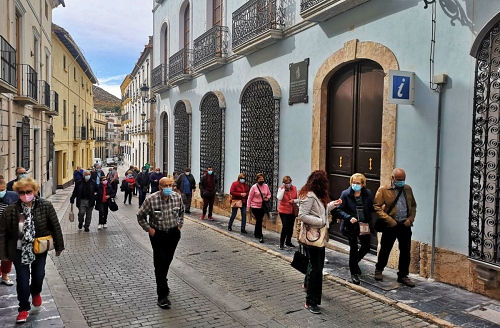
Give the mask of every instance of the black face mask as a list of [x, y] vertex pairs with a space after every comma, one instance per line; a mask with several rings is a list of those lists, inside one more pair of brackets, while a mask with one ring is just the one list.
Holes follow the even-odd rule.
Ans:
[[259, 185], [263, 185], [264, 183], [264, 181], [259, 181], [258, 183]]

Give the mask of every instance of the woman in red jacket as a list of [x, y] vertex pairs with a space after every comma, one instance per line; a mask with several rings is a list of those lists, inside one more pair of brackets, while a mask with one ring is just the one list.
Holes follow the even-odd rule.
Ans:
[[134, 190], [135, 186], [135, 180], [133, 176], [133, 172], [129, 170], [125, 178], [122, 182], [122, 190], [124, 191], [125, 195], [124, 200], [124, 204], [126, 204], [126, 201], [128, 197], [129, 199], [129, 204], [131, 204], [132, 194]]
[[232, 231], [232, 225], [237, 213], [239, 207], [241, 211], [241, 233], [248, 233], [245, 229], [246, 223], [246, 209], [247, 199], [250, 187], [246, 182], [245, 174], [241, 173], [238, 176], [238, 180], [233, 182], [230, 188], [231, 201], [232, 213], [229, 221], [228, 228], [229, 231]]
[[290, 176], [285, 176], [282, 181], [283, 181], [283, 185], [279, 189], [277, 194], [277, 198], [279, 202], [278, 206], [278, 210], [282, 223], [282, 229], [280, 239], [279, 248], [283, 249], [285, 245], [289, 247], [296, 247], [291, 243], [291, 239], [293, 232], [293, 228], [295, 221], [295, 216], [293, 213], [293, 208], [298, 202], [297, 196], [297, 191], [296, 187], [292, 184], [292, 180]]

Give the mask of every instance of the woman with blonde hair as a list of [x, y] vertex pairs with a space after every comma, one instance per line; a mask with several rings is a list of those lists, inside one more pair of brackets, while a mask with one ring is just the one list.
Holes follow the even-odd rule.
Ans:
[[[7, 182], [1, 174], [0, 177], [0, 217], [2, 216], [5, 209], [8, 205], [13, 203], [17, 201], [19, 197], [17, 193], [13, 191], [7, 191]], [[0, 258], [1, 262], [1, 275], [2, 273], [1, 283], [9, 286], [13, 286], [13, 282], [8, 275], [11, 271], [12, 267], [12, 261]]]
[[56, 256], [59, 256], [64, 249], [64, 242], [62, 232], [56, 212], [51, 202], [38, 197], [39, 186], [38, 182], [31, 178], [23, 178], [16, 182], [13, 187], [14, 191], [19, 195], [20, 199], [6, 208], [0, 219], [0, 258], [6, 258], [13, 261], [17, 274], [16, 285], [17, 297], [19, 302], [18, 315], [16, 319], [18, 323], [26, 322], [31, 308], [29, 299], [31, 294], [32, 299], [31, 303], [36, 307], [41, 306], [42, 302], [41, 294], [42, 286], [45, 275], [45, 268], [47, 251], [35, 255], [34, 247], [35, 239], [39, 237], [52, 236]]
[[[350, 186], [341, 193], [342, 204], [336, 210], [337, 216], [342, 220], [341, 225], [341, 233], [348, 238], [350, 247], [349, 258], [349, 266], [351, 275], [351, 279], [354, 284], [360, 284], [359, 276], [361, 272], [358, 264], [370, 250], [370, 235], [369, 220], [372, 212], [374, 211], [373, 204], [374, 197], [372, 192], [366, 188], [366, 177], [360, 173], [354, 173], [350, 179]], [[362, 248], [358, 249], [358, 238]]]

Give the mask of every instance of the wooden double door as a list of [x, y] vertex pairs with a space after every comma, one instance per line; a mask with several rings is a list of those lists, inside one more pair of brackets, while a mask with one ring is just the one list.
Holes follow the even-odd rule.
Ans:
[[[329, 82], [328, 89], [327, 162], [326, 166], [330, 184], [330, 196], [334, 199], [339, 198], [342, 191], [350, 186], [350, 176], [355, 173], [363, 173], [367, 179], [367, 187], [375, 194], [380, 184], [382, 124], [384, 79], [384, 72], [380, 65], [372, 61], [362, 60], [348, 65], [333, 75]], [[340, 225], [333, 220], [330, 230], [331, 235], [337, 239], [345, 239], [340, 232]], [[372, 237], [372, 246], [377, 247], [376, 237]]]

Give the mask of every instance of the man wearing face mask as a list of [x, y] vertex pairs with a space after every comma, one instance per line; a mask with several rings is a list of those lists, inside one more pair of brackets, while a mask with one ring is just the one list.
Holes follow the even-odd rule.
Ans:
[[377, 191], [374, 201], [374, 208], [379, 218], [385, 222], [387, 226], [383, 232], [380, 243], [381, 245], [379, 253], [374, 276], [376, 280], [381, 281], [383, 278], [382, 272], [387, 264], [390, 252], [396, 239], [398, 240], [400, 253], [398, 271], [398, 277], [397, 281], [409, 287], [414, 287], [415, 283], [408, 278], [410, 261], [410, 257], [411, 237], [412, 233], [411, 228], [415, 219], [417, 205], [411, 187], [405, 183], [406, 175], [405, 171], [399, 167], [393, 170], [390, 185], [382, 186]]
[[199, 185], [200, 190], [200, 194], [203, 200], [203, 213], [200, 219], [204, 220], [207, 212], [207, 206], [208, 208], [208, 220], [214, 221], [212, 214], [213, 210], [213, 206], [217, 189], [218, 181], [217, 177], [213, 171], [213, 169], [210, 165], [207, 170], [200, 180]]
[[18, 181], [20, 179], [24, 178], [28, 176], [27, 173], [26, 169], [22, 167], [18, 167], [16, 170], [16, 179], [12, 180], [13, 181], [8, 182], [7, 187], [7, 191], [13, 191], [13, 187], [14, 183]]
[[184, 173], [180, 174], [176, 181], [177, 190], [181, 192], [183, 201], [185, 208], [185, 213], [190, 213], [190, 209], [192, 198], [192, 194], [196, 188], [196, 183], [194, 178], [191, 174], [191, 168], [185, 168]]
[[[137, 215], [138, 222], [143, 229], [148, 232], [153, 251], [153, 259], [154, 263], [157, 288], [157, 305], [164, 309], [170, 308], [171, 303], [168, 298], [169, 292], [167, 274], [177, 246], [181, 236], [180, 231], [183, 225], [184, 219], [184, 207], [181, 196], [177, 193], [172, 191], [175, 181], [171, 175], [160, 179], [159, 184], [159, 191], [154, 193], [146, 198]], [[149, 215], [149, 222], [146, 220]]]
[[150, 180], [149, 173], [149, 169], [145, 166], [143, 166], [141, 172], [137, 175], [136, 179], [136, 183], [139, 193], [139, 207], [142, 205], [146, 197], [147, 192], [148, 194]]
[[101, 176], [105, 176], [105, 174], [102, 170], [101, 166], [97, 165], [95, 167], [95, 172], [92, 172], [91, 175], [91, 180], [93, 180], [96, 185], [99, 185], [101, 181]]
[[150, 173], [150, 189], [151, 193], [157, 192], [159, 189], [159, 180], [163, 177], [163, 173], [162, 175], [160, 168], [156, 168], [154, 172]]
[[70, 203], [73, 204], [76, 197], [76, 206], [79, 210], [78, 215], [78, 229], [85, 228], [85, 232], [89, 232], [89, 229], [92, 217], [92, 213], [95, 203], [95, 197], [97, 193], [97, 186], [91, 178], [91, 173], [87, 169], [84, 173], [84, 179], [76, 184], [70, 199]]

